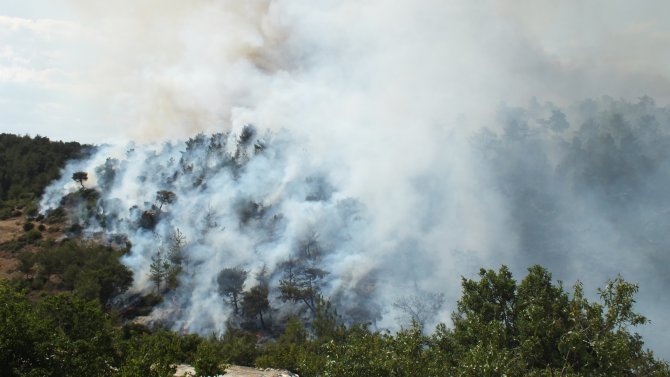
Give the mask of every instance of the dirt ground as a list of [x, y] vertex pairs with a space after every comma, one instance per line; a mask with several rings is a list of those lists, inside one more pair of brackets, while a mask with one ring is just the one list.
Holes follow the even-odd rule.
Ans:
[[0, 243], [3, 243], [11, 241], [17, 238], [21, 234], [22, 230], [22, 223], [20, 218], [13, 218], [5, 220], [0, 220]]
[[[22, 224], [20, 218], [14, 218], [0, 221], [0, 244], [11, 241], [19, 237], [22, 232]], [[0, 250], [0, 279], [9, 279], [15, 276], [19, 262], [15, 255]]]
[[[231, 365], [226, 371], [225, 377], [298, 377], [298, 375], [284, 370], [269, 369], [259, 369], [247, 367]], [[175, 377], [195, 376], [195, 370], [191, 365], [181, 364], [183, 365], [178, 365], [177, 372], [175, 373]]]

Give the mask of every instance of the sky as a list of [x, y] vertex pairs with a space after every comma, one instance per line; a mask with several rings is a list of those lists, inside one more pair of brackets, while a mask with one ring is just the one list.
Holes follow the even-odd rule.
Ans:
[[[561, 1], [523, 0], [272, 1], [268, 0], [123, 0], [111, 2], [83, 0], [0, 0], [0, 132], [37, 135], [96, 144], [125, 142], [158, 143], [255, 124], [261, 130], [290, 133], [301, 148], [289, 165], [294, 172], [302, 169], [301, 163], [328, 168], [328, 180], [344, 194], [360, 200], [374, 217], [374, 238], [380, 246], [371, 256], [379, 257], [408, 249], [403, 240], [421, 238], [428, 250], [447, 246], [448, 252], [431, 254], [424, 264], [436, 263], [448, 279], [428, 281], [437, 275], [426, 274], [427, 290], [450, 283], [457, 292], [459, 274], [475, 273], [484, 261], [490, 268], [515, 260], [520, 238], [510, 226], [510, 202], [493, 188], [494, 174], [488, 176], [470, 147], [472, 136], [484, 127], [496, 130], [502, 109], [538, 103], [565, 108], [583, 100], [605, 96], [633, 101], [648, 94], [662, 107], [670, 103], [670, 25], [666, 22], [670, 1], [572, 0]], [[670, 343], [659, 335], [651, 344], [664, 344], [663, 356], [670, 355]], [[608, 247], [611, 240], [593, 239], [595, 247]], [[607, 269], [584, 278], [602, 281]], [[450, 250], [473, 250], [472, 255], [455, 253]], [[590, 265], [584, 261], [579, 272], [589, 271]], [[515, 272], [526, 268], [520, 264], [512, 267]]]
[[[258, 106], [258, 92], [239, 88], [257, 79], [256, 89], [268, 90], [268, 82], [286, 79], [312, 84], [310, 74], [348, 84], [347, 97], [378, 95], [365, 89], [383, 88], [384, 101], [400, 101], [409, 94], [454, 104], [454, 116], [482, 112], [483, 105], [492, 108], [501, 103], [523, 104], [533, 97], [560, 103], [604, 95], [627, 98], [649, 95], [666, 104], [669, 92], [670, 27], [663, 19], [670, 5], [663, 1], [520, 1], [492, 0], [477, 2], [454, 1], [382, 2], [283, 2], [252, 1], [243, 7], [229, 1], [196, 0], [191, 2], [143, 0], [108, 3], [67, 0], [1, 1], [0, 6], [0, 131], [98, 143], [130, 138], [147, 140], [181, 137], [202, 130], [229, 126], [232, 109]], [[239, 65], [244, 58], [258, 65], [250, 70]]]

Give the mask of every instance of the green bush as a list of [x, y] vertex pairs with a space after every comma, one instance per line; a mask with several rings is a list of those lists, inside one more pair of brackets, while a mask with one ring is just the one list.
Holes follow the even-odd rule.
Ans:
[[42, 234], [39, 230], [35, 229], [33, 229], [24, 234], [25, 239], [25, 243], [26, 241], [28, 244], [32, 244], [36, 241], [41, 239], [42, 238]]
[[24, 251], [25, 252], [21, 252], [18, 254], [19, 264], [19, 270], [24, 273], [28, 273], [33, 266], [35, 262], [35, 257], [33, 253]]
[[224, 373], [224, 372], [227, 367], [223, 362], [220, 350], [215, 340], [204, 340], [198, 346], [195, 354], [194, 365], [197, 375], [198, 376], [212, 376]]
[[221, 351], [225, 361], [231, 363], [241, 365], [253, 365], [254, 361], [258, 355], [258, 351], [256, 347], [256, 339], [255, 335], [245, 331], [235, 329], [229, 326], [220, 341]]
[[33, 201], [30, 201], [24, 208], [24, 212], [26, 216], [34, 217], [37, 216], [38, 212], [37, 204]]
[[56, 208], [51, 210], [47, 212], [47, 215], [45, 221], [48, 224], [54, 224], [63, 222], [65, 219], [65, 212], [63, 208], [62, 207], [58, 207]]
[[4, 207], [0, 208], [0, 220], [6, 220], [12, 217], [13, 217], [13, 209], [8, 207]]

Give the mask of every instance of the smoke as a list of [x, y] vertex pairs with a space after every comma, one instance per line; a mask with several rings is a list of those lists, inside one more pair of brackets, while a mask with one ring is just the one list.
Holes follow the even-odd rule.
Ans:
[[[134, 147], [102, 147], [92, 159], [72, 163], [44, 195], [43, 208], [57, 207], [59, 197], [77, 188], [69, 179], [73, 171], [86, 170], [103, 193], [100, 212], [88, 223], [88, 232], [126, 233], [134, 247], [124, 262], [136, 273], [136, 291], [149, 291], [148, 269], [157, 248], [178, 228], [188, 240], [182, 284], [161, 310], [178, 327], [200, 332], [221, 331], [230, 310], [216, 293], [216, 273], [226, 267], [242, 266], [255, 272], [267, 265], [276, 285], [278, 264], [290, 257], [300, 241], [315, 235], [324, 251], [325, 292], [353, 317], [368, 316], [382, 326], [393, 326], [392, 301], [421, 292], [445, 292], [446, 305], [436, 320], [447, 321], [460, 291], [460, 275], [471, 276], [480, 268], [509, 264], [519, 278], [530, 263], [542, 263], [567, 283], [581, 278], [593, 289], [618, 272], [642, 285], [641, 307], [655, 321], [649, 343], [666, 356], [668, 348], [661, 314], [668, 306], [663, 292], [665, 203], [666, 159], [661, 142], [666, 139], [667, 109], [644, 100], [583, 99], [607, 95], [632, 99], [648, 94], [667, 104], [669, 62], [658, 47], [670, 36], [655, 7], [631, 10], [626, 2], [556, 3], [486, 1], [305, 2], [196, 0], [191, 2], [146, 0], [110, 4], [76, 1], [84, 35], [79, 90], [106, 104], [100, 112], [100, 126], [137, 143]], [[150, 211], [158, 190], [174, 190], [178, 200], [162, 209], [153, 233], [137, 226], [143, 211]], [[247, 123], [259, 127], [250, 145], [238, 142]], [[102, 179], [107, 156], [113, 176]], [[534, 97], [548, 102], [516, 107]], [[258, 141], [265, 147], [258, 154], [253, 146]], [[355, 314], [358, 307], [370, 308], [365, 314]]]

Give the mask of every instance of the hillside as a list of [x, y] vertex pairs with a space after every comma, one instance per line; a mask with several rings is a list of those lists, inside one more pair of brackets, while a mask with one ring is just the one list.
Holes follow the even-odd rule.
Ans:
[[52, 141], [45, 137], [36, 136], [34, 138], [3, 133], [0, 136], [0, 219], [7, 219], [18, 211], [22, 211], [29, 215], [35, 215], [37, 210], [34, 201], [40, 197], [48, 184], [58, 177], [67, 160], [85, 157], [92, 147], [73, 142]]
[[[610, 280], [592, 301], [578, 282], [566, 290], [543, 266], [531, 266], [518, 281], [505, 265], [496, 270], [482, 268], [477, 277], [462, 280], [462, 293], [453, 312], [451, 328], [439, 323], [433, 330], [426, 325], [443, 303], [443, 295], [422, 293], [399, 300], [393, 304], [409, 323], [396, 332], [375, 328], [371, 323], [346, 320], [335, 300], [319, 289], [326, 274], [317, 264], [321, 247], [317, 237], [296, 243], [302, 253], [280, 264], [279, 287], [270, 295], [272, 277], [255, 276], [257, 285], [243, 286], [249, 272], [241, 267], [216, 266], [218, 290], [207, 292], [218, 306], [229, 309], [223, 332], [197, 335], [186, 325], [176, 329], [169, 316], [184, 314], [172, 291], [193, 284], [191, 247], [203, 245], [199, 239], [186, 239], [178, 228], [163, 239], [156, 237], [161, 221], [172, 218], [180, 207], [174, 202], [207, 184], [207, 180], [191, 180], [200, 165], [185, 158], [175, 168], [182, 172], [165, 177], [182, 185], [176, 199], [165, 190], [156, 192], [155, 203], [148, 202], [142, 207], [130, 207], [127, 228], [153, 240], [152, 251], [161, 258], [151, 258], [149, 290], [136, 290], [135, 280], [148, 277], [133, 272], [125, 265], [137, 245], [117, 232], [91, 231], [106, 228], [123, 212], [100, 212], [105, 187], [76, 188], [55, 199], [59, 206], [39, 215], [24, 214], [26, 208], [14, 206], [11, 216], [0, 223], [0, 317], [0, 369], [12, 376], [173, 376], [178, 365], [191, 366], [201, 375], [215, 375], [230, 365], [231, 376], [268, 376], [296, 371], [301, 376], [498, 376], [502, 373], [511, 376], [567, 375], [574, 376], [670, 376], [668, 364], [646, 349], [635, 328], [649, 321], [634, 306], [638, 286], [619, 277]], [[268, 220], [281, 221], [282, 215], [252, 201], [234, 202], [234, 220], [242, 231], [282, 229]], [[273, 145], [249, 138], [231, 138], [246, 148], [216, 168], [236, 173], [224, 177], [242, 181], [255, 157], [271, 155]], [[300, 192], [308, 205], [327, 207], [329, 184], [311, 177]], [[188, 158], [199, 158], [198, 149], [213, 150], [199, 135], [185, 152]], [[221, 219], [213, 216], [199, 226], [220, 231]], [[216, 134], [209, 141], [221, 140]]]

